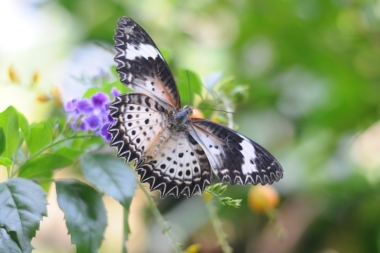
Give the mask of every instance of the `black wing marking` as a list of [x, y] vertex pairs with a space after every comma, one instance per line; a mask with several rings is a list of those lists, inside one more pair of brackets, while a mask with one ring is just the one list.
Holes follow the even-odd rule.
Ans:
[[233, 184], [244, 184], [251, 183], [255, 185], [259, 183], [263, 185], [270, 184], [280, 180], [283, 176], [283, 170], [280, 164], [271, 154], [258, 144], [246, 137], [227, 127], [207, 120], [199, 119], [191, 119], [190, 124], [190, 132], [199, 143], [205, 151], [213, 171], [222, 182], [227, 182]]

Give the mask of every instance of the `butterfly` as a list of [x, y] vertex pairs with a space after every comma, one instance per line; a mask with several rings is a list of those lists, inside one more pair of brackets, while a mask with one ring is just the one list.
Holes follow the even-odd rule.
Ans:
[[201, 194], [210, 183], [214, 175], [223, 182], [227, 182], [231, 184], [271, 184], [283, 178], [283, 170], [280, 164], [271, 154], [258, 144], [248, 138], [225, 126], [205, 119], [195, 118], [189, 118], [192, 113], [192, 107], [184, 106], [181, 110], [180, 96], [171, 71], [156, 45], [144, 29], [131, 19], [127, 17], [120, 17], [114, 38], [117, 54], [115, 58], [117, 65], [117, 71], [123, 84], [135, 91], [134, 93], [120, 94], [109, 106], [111, 116], [115, 122], [108, 130], [112, 137], [110, 145], [116, 148], [118, 152], [117, 156], [124, 158], [126, 162], [134, 161], [137, 172], [140, 176], [140, 181], [149, 183], [151, 190], [159, 190], [162, 198], [172, 194], [177, 198], [182, 195], [190, 197], [196, 194]]

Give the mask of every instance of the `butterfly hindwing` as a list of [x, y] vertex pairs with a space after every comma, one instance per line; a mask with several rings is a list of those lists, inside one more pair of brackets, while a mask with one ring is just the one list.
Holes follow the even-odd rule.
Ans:
[[156, 155], [147, 161], [143, 161], [135, 167], [137, 171], [141, 176], [141, 182], [149, 182], [151, 190], [160, 190], [162, 198], [168, 195], [173, 195], [177, 198], [181, 195], [186, 195], [188, 198], [197, 193], [202, 193], [206, 186], [210, 184], [212, 175], [210, 165], [205, 153], [201, 147], [187, 131], [179, 131], [177, 132], [172, 132], [171, 136]]
[[235, 184], [245, 184], [250, 183], [255, 184], [271, 184], [276, 181], [279, 181], [283, 176], [283, 170], [281, 166], [271, 154], [258, 144], [244, 136], [224, 126], [207, 120], [199, 119], [191, 119], [190, 128], [190, 132], [203, 148], [208, 158], [212, 169], [215, 175], [224, 182]]
[[175, 110], [180, 108], [180, 99], [177, 87], [172, 74], [166, 62], [151, 38], [144, 30], [144, 29], [131, 19], [126, 17], [121, 17], [118, 22], [118, 26], [114, 37], [117, 53], [115, 60], [118, 64], [117, 69], [122, 83], [134, 90], [145, 94], [155, 99], [168, 110]]
[[146, 150], [150, 148], [154, 141], [166, 127], [168, 120], [168, 116], [165, 109], [153, 99], [143, 94], [137, 93], [129, 93], [120, 95], [119, 95], [109, 107], [111, 116], [115, 120], [115, 124], [109, 127], [109, 132], [112, 136], [111, 145], [117, 147], [119, 157], [123, 157], [128, 162], [134, 160], [138, 161], [143, 157]]

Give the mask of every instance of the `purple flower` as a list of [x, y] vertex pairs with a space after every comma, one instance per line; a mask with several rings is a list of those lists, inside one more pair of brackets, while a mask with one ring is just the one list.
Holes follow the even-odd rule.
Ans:
[[102, 122], [102, 118], [101, 118], [98, 116], [95, 115], [91, 115], [86, 117], [82, 120], [85, 122], [86, 122], [90, 130], [96, 130], [101, 126]]
[[71, 123], [71, 126], [73, 130], [85, 131], [88, 130], [88, 123], [83, 121], [79, 122], [75, 121]]
[[112, 141], [111, 140], [111, 134], [109, 134], [108, 129], [111, 124], [109, 123], [107, 123], [103, 125], [100, 130], [100, 135], [108, 142]]
[[102, 108], [105, 105], [109, 102], [109, 97], [105, 94], [101, 92], [94, 94], [91, 98], [92, 103], [94, 107]]
[[76, 110], [78, 102], [78, 100], [77, 99], [73, 99], [73, 100], [68, 102], [65, 106], [66, 113], [67, 112], [71, 112], [75, 110]]
[[80, 113], [91, 113], [93, 109], [93, 105], [91, 103], [88, 99], [82, 99], [84, 100], [80, 100], [77, 105], [77, 108]]
[[118, 88], [113, 87], [111, 91], [111, 93], [113, 97], [114, 98], [115, 98], [120, 95], [120, 91], [118, 90], [116, 89]]
[[[90, 130], [101, 136], [108, 142], [111, 140], [111, 136], [108, 132], [108, 127], [115, 122], [109, 114], [108, 106], [110, 103], [109, 97], [106, 93], [98, 92], [89, 99], [74, 99], [66, 104], [65, 107], [66, 112], [68, 112], [68, 116], [72, 122], [71, 125], [72, 129], [76, 131], [86, 131]], [[114, 87], [111, 92], [112, 96], [115, 97], [121, 93]]]

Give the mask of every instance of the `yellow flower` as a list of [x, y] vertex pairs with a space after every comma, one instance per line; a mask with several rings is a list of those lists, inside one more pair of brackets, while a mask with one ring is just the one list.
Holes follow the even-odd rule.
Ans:
[[41, 94], [37, 96], [37, 100], [40, 102], [46, 102], [51, 100], [51, 99], [48, 95], [44, 94]]
[[37, 84], [40, 79], [40, 73], [37, 71], [35, 71], [32, 76], [32, 85], [33, 85]]
[[205, 191], [203, 194], [203, 198], [205, 202], [208, 202], [212, 199], [213, 195]]
[[11, 81], [15, 83], [20, 83], [20, 80], [18, 75], [13, 67], [14, 66], [10, 66], [8, 70], [8, 74]]
[[201, 248], [199, 244], [193, 244], [189, 246], [188, 246], [185, 251], [187, 253], [198, 253], [200, 251], [200, 247]]

